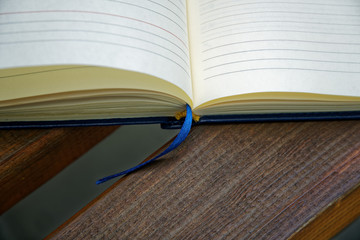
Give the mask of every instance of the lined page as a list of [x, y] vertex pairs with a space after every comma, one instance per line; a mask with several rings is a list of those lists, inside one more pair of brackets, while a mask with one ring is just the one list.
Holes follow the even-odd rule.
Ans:
[[266, 92], [298, 92], [355, 96], [360, 96], [360, 2], [356, 0], [333, 1], [325, 0], [306, 1], [294, 0], [275, 1], [223, 0], [203, 0], [190, 5], [200, 13], [197, 19], [197, 34], [193, 31], [189, 32], [194, 36], [195, 42], [190, 44], [197, 49], [194, 54], [197, 61], [197, 78], [195, 79], [196, 105], [218, 98], [247, 93]]
[[79, 0], [67, 1], [45, 0], [30, 0], [26, 1], [14, 0], [2, 0], [0, 4], [0, 69], [32, 66], [63, 65], [85, 65], [110, 67], [149, 74], [166, 80], [180, 87], [190, 96], [192, 96], [192, 89], [190, 75], [188, 41], [186, 10], [186, 2], [182, 0], [171, 1], [163, 0], [156, 1], [152, 0]]

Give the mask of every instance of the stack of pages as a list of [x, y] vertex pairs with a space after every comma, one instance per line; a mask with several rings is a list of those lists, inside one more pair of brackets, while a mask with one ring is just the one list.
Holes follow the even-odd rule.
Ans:
[[201, 119], [208, 117], [222, 121], [247, 118], [247, 116], [277, 116], [312, 117], [311, 113], [330, 118], [338, 112], [340, 116], [359, 116], [360, 104], [360, 2], [356, 0], [292, 0], [278, 1], [240, 0], [236, 1], [224, 0], [121, 0], [79, 0], [67, 1], [45, 0], [1, 0], [0, 8], [0, 121], [4, 125], [49, 122], [53, 121], [60, 125], [62, 121], [101, 121], [105, 119], [144, 119], [157, 119], [161, 122], [184, 110], [187, 103]]

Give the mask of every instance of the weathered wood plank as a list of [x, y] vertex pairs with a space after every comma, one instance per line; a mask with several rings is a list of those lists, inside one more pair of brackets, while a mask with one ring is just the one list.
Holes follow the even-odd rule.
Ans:
[[325, 240], [329, 239], [335, 235], [348, 225], [358, 218], [360, 215], [360, 184], [353, 188], [349, 193], [335, 201], [328, 207], [322, 212], [321, 212], [290, 237], [291, 240], [314, 239], [321, 240]]
[[[195, 127], [186, 141], [176, 150], [154, 164], [122, 179], [50, 235], [49, 239], [168, 239], [176, 238], [193, 239], [285, 239], [291, 236], [333, 203], [360, 183], [360, 121], [335, 121], [331, 122], [301, 122], [215, 125]], [[358, 204], [360, 199], [353, 199]]]
[[0, 130], [0, 206], [0, 214], [4, 212], [24, 197], [36, 189], [91, 148], [100, 141], [114, 131], [117, 127], [88, 127], [66, 128], [41, 129], [4, 130]]

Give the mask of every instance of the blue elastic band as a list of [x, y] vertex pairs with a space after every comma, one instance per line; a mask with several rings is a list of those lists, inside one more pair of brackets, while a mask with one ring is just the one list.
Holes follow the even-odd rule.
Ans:
[[192, 111], [190, 106], [186, 104], [186, 115], [185, 120], [183, 124], [179, 133], [170, 146], [161, 153], [155, 157], [149, 160], [134, 167], [119, 173], [100, 179], [96, 182], [96, 184], [100, 184], [105, 182], [109, 180], [132, 172], [137, 170], [150, 163], [173, 150], [178, 146], [185, 140], [187, 136], [190, 131], [192, 123]]

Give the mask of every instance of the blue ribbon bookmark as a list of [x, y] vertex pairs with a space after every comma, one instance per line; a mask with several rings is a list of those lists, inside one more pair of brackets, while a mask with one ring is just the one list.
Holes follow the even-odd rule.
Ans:
[[166, 149], [158, 155], [151, 159], [134, 167], [116, 174], [100, 179], [96, 182], [96, 184], [100, 184], [105, 182], [109, 180], [135, 171], [152, 162], [162, 156], [170, 152], [176, 148], [178, 146], [185, 140], [187, 136], [190, 131], [192, 124], [192, 111], [190, 106], [186, 104], [186, 115], [185, 120], [178, 135], [177, 136], [167, 149]]

